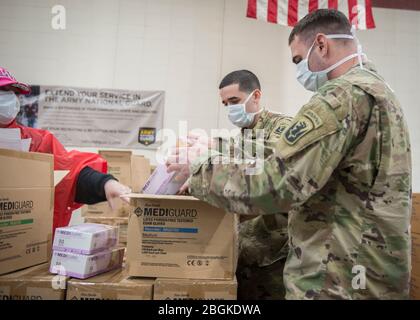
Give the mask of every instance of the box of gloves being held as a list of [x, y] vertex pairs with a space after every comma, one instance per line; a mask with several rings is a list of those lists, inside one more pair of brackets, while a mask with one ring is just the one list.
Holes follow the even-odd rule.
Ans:
[[122, 267], [124, 248], [120, 247], [113, 247], [117, 244], [118, 238], [118, 227], [100, 224], [88, 223], [84, 224], [56, 229], [53, 247], [54, 251], [51, 259], [50, 272], [57, 274], [71, 276], [76, 278], [83, 279], [111, 270]]
[[233, 279], [236, 270], [237, 250], [237, 216], [232, 213], [228, 213], [190, 196], [167, 195], [131, 194], [131, 211], [128, 226], [127, 261], [128, 274], [132, 276], [195, 279]]
[[184, 176], [175, 172], [168, 173], [166, 165], [160, 163], [156, 168], [145, 184], [143, 188], [142, 193], [146, 194], [165, 195], [175, 195], [178, 191], [186, 181], [187, 177]]
[[[162, 161], [158, 160], [158, 164], [144, 185], [144, 186], [140, 193], [154, 195], [176, 195], [189, 177], [181, 172], [168, 172], [168, 168]], [[167, 161], [170, 156], [174, 156], [178, 157], [178, 161], [185, 160], [188, 148], [196, 148], [198, 143], [180, 139], [177, 141], [175, 149], [178, 152], [173, 153], [168, 150], [158, 152], [164, 154], [163, 160]]]

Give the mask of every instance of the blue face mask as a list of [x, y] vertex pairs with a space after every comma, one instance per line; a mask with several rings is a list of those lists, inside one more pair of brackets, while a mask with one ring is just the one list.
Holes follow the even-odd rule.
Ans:
[[243, 128], [249, 127], [253, 122], [256, 114], [261, 113], [262, 109], [254, 113], [250, 113], [246, 112], [246, 104], [249, 100], [255, 91], [255, 89], [247, 98], [244, 102], [240, 104], [230, 105], [227, 106], [228, 110], [228, 117], [232, 124], [233, 124], [238, 127]]
[[[361, 51], [361, 47], [359, 44], [357, 53], [352, 54], [345, 57], [336, 63], [324, 70], [316, 72], [311, 71], [309, 68], [309, 64], [308, 60], [311, 53], [315, 44], [315, 40], [307, 54], [306, 58], [297, 64], [297, 72], [296, 76], [298, 81], [309, 91], [316, 91], [328, 81], [328, 73], [344, 63], [358, 56], [360, 66], [363, 68], [361, 60], [362, 55], [365, 55]], [[331, 35], [326, 35], [326, 38], [331, 39], [355, 39], [354, 36], [349, 35], [345, 34], [335, 34]]]

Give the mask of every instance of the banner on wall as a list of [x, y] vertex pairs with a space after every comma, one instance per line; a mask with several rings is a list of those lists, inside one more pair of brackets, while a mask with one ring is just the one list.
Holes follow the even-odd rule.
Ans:
[[66, 146], [89, 147], [99, 148], [104, 147], [138, 149], [157, 149], [156, 133], [163, 127], [164, 97], [164, 91], [136, 91], [53, 86], [31, 86], [32, 90], [31, 94], [19, 97], [21, 104], [21, 110], [17, 118], [18, 122], [26, 126], [49, 130]]

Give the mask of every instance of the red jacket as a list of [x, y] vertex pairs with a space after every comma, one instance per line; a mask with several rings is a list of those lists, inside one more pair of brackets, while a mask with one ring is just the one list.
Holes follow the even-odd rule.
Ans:
[[53, 235], [56, 228], [66, 226], [69, 224], [71, 217], [73, 211], [79, 208], [83, 204], [75, 203], [75, 198], [77, 181], [79, 173], [84, 167], [88, 166], [100, 172], [107, 173], [107, 162], [97, 154], [77, 151], [67, 151], [64, 147], [50, 131], [27, 127], [17, 124], [15, 119], [7, 128], [20, 128], [22, 139], [32, 138], [30, 149], [31, 152], [49, 153], [54, 155], [54, 170], [69, 170], [69, 172], [59, 184], [55, 188], [54, 206]]

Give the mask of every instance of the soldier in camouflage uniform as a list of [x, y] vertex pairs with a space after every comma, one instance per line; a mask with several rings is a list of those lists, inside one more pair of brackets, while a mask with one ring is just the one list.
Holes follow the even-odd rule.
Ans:
[[[287, 215], [279, 214], [277, 215], [263, 215], [255, 217], [251, 216], [242, 216], [239, 228], [239, 258], [237, 271], [238, 289], [238, 299], [260, 299], [269, 298], [284, 299], [285, 293], [283, 282], [283, 269], [288, 252]], [[281, 114], [261, 109], [260, 105], [261, 87], [258, 79], [252, 72], [245, 70], [238, 70], [230, 73], [224, 77], [219, 86], [222, 102], [227, 107], [231, 104], [235, 104], [245, 101], [248, 95], [253, 94], [252, 98], [247, 102], [246, 107], [254, 112], [262, 111], [256, 114], [251, 124], [245, 127], [241, 127], [241, 134], [229, 141], [218, 140], [218, 150], [228, 152], [230, 157], [235, 156], [240, 157], [244, 156], [241, 151], [234, 150], [242, 147], [246, 136], [246, 129], [251, 130], [249, 138], [253, 140], [257, 139], [257, 131], [262, 129], [264, 141], [279, 139], [283, 130], [290, 125], [292, 118]], [[278, 284], [274, 287], [274, 291], [270, 291], [274, 282]], [[270, 283], [271, 287], [265, 288], [264, 283]], [[253, 219], [243, 219], [242, 217], [249, 217]], [[266, 245], [272, 243], [271, 247]]]
[[[289, 252], [283, 273], [287, 299], [407, 299], [409, 295], [411, 240], [410, 226], [411, 196], [411, 153], [407, 127], [401, 107], [394, 93], [366, 59], [362, 60], [355, 40], [342, 38], [343, 33], [350, 36], [350, 25], [345, 16], [337, 11], [320, 9], [304, 17], [294, 28], [289, 39], [293, 60], [298, 66], [298, 79], [307, 88], [316, 91], [308, 103], [302, 107], [290, 126], [283, 132], [280, 139], [272, 143], [272, 153], [266, 160], [263, 172], [259, 175], [246, 175], [246, 169], [253, 164], [235, 165], [214, 164], [222, 156], [214, 151], [208, 156], [196, 159], [190, 166], [190, 190], [193, 195], [216, 206], [233, 212], [270, 215], [288, 212]], [[352, 57], [335, 66], [336, 62], [350, 55]], [[321, 72], [329, 66], [335, 67], [325, 73]], [[333, 34], [341, 34], [339, 38], [330, 37]], [[309, 69], [322, 71], [313, 74]]]

